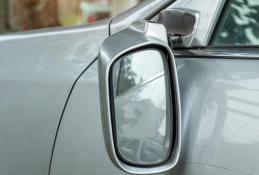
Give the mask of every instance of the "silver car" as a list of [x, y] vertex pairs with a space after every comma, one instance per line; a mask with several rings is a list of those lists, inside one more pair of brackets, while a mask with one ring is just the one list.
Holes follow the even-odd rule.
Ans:
[[107, 175], [146, 174], [175, 175], [244, 175], [259, 174], [259, 29], [259, 0], [151, 0], [143, 3], [118, 16], [87, 26], [15, 33], [0, 36], [0, 175]]

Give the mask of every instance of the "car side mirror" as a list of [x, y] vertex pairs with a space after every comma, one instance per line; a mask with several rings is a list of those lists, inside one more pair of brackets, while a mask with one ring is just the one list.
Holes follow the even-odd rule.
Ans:
[[183, 36], [191, 34], [194, 30], [195, 25], [196, 21], [196, 16], [186, 11], [178, 9], [167, 9], [160, 12], [160, 13], [158, 17], [158, 23], [162, 24], [166, 27], [167, 31], [168, 34], [174, 36]]
[[181, 123], [180, 100], [179, 91], [175, 61], [172, 51], [168, 46], [166, 29], [163, 25], [144, 21], [137, 21], [126, 29], [111, 36], [105, 40], [100, 49], [98, 58], [99, 68], [100, 97], [104, 137], [108, 154], [113, 163], [119, 168], [128, 173], [135, 174], [149, 174], [160, 173], [172, 169], [178, 161], [180, 153], [181, 135]]

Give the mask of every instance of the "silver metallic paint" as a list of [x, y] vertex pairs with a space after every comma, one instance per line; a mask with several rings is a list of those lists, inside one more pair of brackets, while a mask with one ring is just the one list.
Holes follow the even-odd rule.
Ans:
[[[158, 12], [164, 8], [173, 9], [185, 9], [186, 11], [190, 11], [197, 12], [196, 15], [199, 21], [198, 25], [194, 27], [196, 29], [191, 37], [192, 38], [186, 38], [186, 47], [201, 46], [206, 46], [208, 43], [213, 31], [218, 19], [220, 13], [224, 5], [226, 0], [203, 0], [205, 1], [197, 0], [177, 0], [175, 3], [174, 0], [155, 0], [151, 3], [152, 0], [146, 2], [148, 5], [144, 3], [140, 6], [138, 6], [113, 18], [110, 29], [111, 29], [111, 35], [126, 28], [134, 21], [142, 19], [150, 19], [156, 15], [155, 10]], [[199, 13], [199, 18], [197, 14], [197, 13]], [[190, 40], [192, 41], [187, 41]]]
[[[61, 31], [37, 33], [31, 32], [4, 36], [0, 36], [0, 90], [1, 98], [0, 113], [1, 117], [0, 128], [0, 168], [1, 174], [24, 174], [28, 175], [47, 174], [50, 152], [56, 125], [69, 88], [80, 71], [97, 55], [96, 47], [85, 52], [87, 41], [84, 37], [88, 33], [83, 29], [65, 29]], [[245, 54], [239, 53], [239, 60], [233, 59], [228, 60], [222, 59], [211, 59], [212, 54], [205, 58], [176, 58], [182, 102], [183, 136], [183, 154], [177, 167], [173, 171], [160, 174], [198, 175], [205, 174], [215, 175], [258, 174], [258, 119], [258, 98], [259, 93], [258, 78], [258, 60], [246, 60], [251, 55], [247, 51]], [[63, 117], [55, 149], [51, 174], [56, 175], [73, 174], [77, 175], [94, 174], [127, 174], [114, 167], [106, 153], [102, 134], [100, 110], [98, 75], [97, 63], [96, 63], [86, 71], [79, 80], [72, 93]], [[206, 46], [210, 34], [205, 37], [200, 31], [196, 38]], [[43, 80], [46, 84], [50, 82], [54, 85], [44, 89], [44, 94], [38, 80]], [[69, 41], [71, 37], [73, 45], [67, 45], [58, 44], [59, 40]], [[47, 72], [42, 69], [50, 66], [51, 72]], [[99, 33], [100, 41], [104, 35], [101, 29]], [[51, 60], [56, 60], [60, 58], [64, 58], [58, 61], [53, 65]], [[58, 54], [51, 47], [60, 48]], [[30, 54], [27, 46], [35, 49]], [[213, 24], [208, 30], [203, 32], [211, 33]], [[60, 79], [64, 82], [56, 84], [56, 79]], [[211, 7], [214, 2], [207, 0], [203, 3], [212, 2]], [[37, 110], [31, 111], [33, 105]], [[29, 86], [32, 81], [37, 83]], [[181, 4], [187, 7], [189, 3]], [[256, 52], [253, 57], [258, 58]], [[37, 47], [39, 42], [42, 47]], [[96, 32], [90, 32], [93, 36]], [[45, 41], [51, 41], [48, 45]], [[44, 109], [43, 105], [48, 104]], [[24, 80], [26, 76], [30, 77]]]
[[63, 29], [49, 30], [45, 30], [41, 32], [24, 32], [0, 36], [0, 134], [0, 174], [5, 175], [44, 175], [48, 174], [51, 153], [58, 124], [63, 109], [70, 90], [74, 82], [79, 75], [97, 55], [100, 46], [102, 42], [108, 35], [108, 21], [95, 25], [84, 27], [75, 27]]
[[108, 20], [95, 25], [75, 27], [55, 28], [16, 33], [4, 35], [0, 35], [0, 92], [1, 98], [0, 113], [1, 117], [0, 130], [0, 169], [1, 174], [24, 174], [28, 175], [39, 174], [48, 174], [51, 153], [58, 124], [66, 101], [70, 91], [76, 80], [83, 71], [97, 56], [99, 48], [102, 42], [108, 35]]
[[[211, 60], [212, 53], [200, 59], [198, 54], [196, 58], [176, 58], [181, 96], [182, 100], [183, 142], [183, 154], [180, 158], [180, 161], [176, 168], [169, 172], [162, 173], [160, 174], [198, 175], [205, 174], [216, 175], [221, 174], [225, 175], [244, 174], [258, 174], [259, 170], [257, 165], [259, 154], [258, 149], [257, 132], [259, 115], [257, 111], [258, 105], [258, 97], [259, 93], [258, 78], [259, 73], [257, 60], [249, 60], [245, 59], [250, 56], [249, 52], [239, 53], [237, 59], [217, 59], [217, 54]], [[100, 138], [102, 135], [98, 85], [98, 68], [96, 63], [82, 76], [74, 90], [71, 100], [65, 113], [57, 143], [57, 147], [54, 158], [53, 175], [62, 175], [67, 172], [73, 174], [81, 175], [88, 174], [125, 174], [113, 166], [105, 153], [104, 141]], [[210, 34], [203, 36], [202, 27], [197, 38], [205, 46]], [[211, 15], [203, 11], [204, 18], [210, 19]], [[203, 32], [210, 33], [213, 28], [208, 28]], [[230, 55], [234, 52], [225, 52], [220, 55]], [[187, 1], [182, 1], [182, 6], [188, 6]], [[253, 53], [252, 58], [258, 58], [257, 53]], [[218, 2], [207, 1], [203, 3], [210, 2], [210, 5]], [[195, 1], [197, 5], [193, 7], [198, 7], [198, 1]]]
[[258, 98], [259, 94], [258, 67], [259, 62], [256, 60], [247, 60], [244, 56], [242, 60], [228, 59], [211, 59], [208, 57], [201, 59], [198, 58], [194, 59], [183, 58], [177, 60], [178, 72], [181, 95], [182, 102], [183, 134], [183, 154], [181, 158], [181, 162], [189, 167], [186, 171], [184, 167], [180, 170], [182, 174], [219, 174], [219, 171], [227, 171], [222, 174], [258, 174], [259, 170], [257, 165], [259, 152], [258, 145], [258, 122], [259, 118], [258, 111]]
[[[258, 77], [259, 73], [257, 60], [238, 60], [212, 59], [208, 57], [203, 59], [195, 58], [176, 58], [181, 96], [182, 116], [182, 126], [183, 130], [182, 141], [183, 146], [180, 161], [176, 167], [171, 171], [159, 174], [164, 175], [200, 175], [204, 174], [215, 175], [221, 174], [226, 175], [238, 174], [239, 175], [258, 174], [259, 170], [258, 165], [259, 150], [258, 149], [258, 135], [259, 117], [258, 113], [259, 85]], [[125, 174], [112, 165], [106, 153], [105, 146], [102, 136], [100, 106], [98, 86], [98, 68], [96, 62], [80, 79], [76, 86], [64, 116], [57, 143], [52, 172], [53, 175], [62, 175], [66, 173], [79, 175], [92, 174]]]
[[117, 175], [127, 175], [115, 166], [111, 161], [107, 153], [103, 136], [101, 114], [100, 107], [99, 92], [98, 69], [97, 60], [81, 77], [76, 85], [66, 108], [60, 128], [56, 144], [51, 171], [50, 175], [62, 175], [66, 174], [81, 175], [91, 174], [92, 175]]
[[[180, 154], [181, 132], [181, 117], [180, 102], [179, 91], [176, 68], [175, 65], [174, 57], [171, 50], [168, 46], [166, 30], [164, 26], [160, 24], [153, 23], [142, 21], [136, 21], [128, 28], [111, 36], [104, 41], [100, 49], [98, 59], [99, 69], [100, 96], [103, 127], [103, 133], [106, 145], [107, 151], [111, 159], [116, 166], [121, 169], [127, 172], [134, 174], [144, 174], [157, 173], [169, 170], [175, 166], [178, 160]], [[139, 48], [145, 47], [146, 46], [151, 48], [155, 46], [162, 48], [166, 50], [170, 60], [170, 66], [172, 70], [172, 75], [173, 81], [171, 85], [172, 87], [174, 99], [172, 99], [174, 106], [175, 116], [173, 116], [176, 121], [176, 125], [175, 132], [176, 132], [174, 148], [169, 159], [164, 163], [160, 165], [156, 166], [148, 167], [138, 167], [129, 165], [125, 163], [118, 158], [116, 154], [112, 129], [110, 96], [109, 79], [110, 71], [112, 64], [124, 54]], [[129, 41], [127, 42], [121, 42], [123, 41]], [[122, 43], [118, 45], [117, 43]]]
[[112, 19], [110, 28], [111, 34], [117, 33], [118, 32], [122, 30], [127, 28], [132, 22], [139, 20], [149, 20], [156, 15], [164, 8], [165, 8], [176, 1], [174, 0], [145, 0], [145, 1], [135, 7], [134, 7], [127, 11], [117, 16], [116, 16]]

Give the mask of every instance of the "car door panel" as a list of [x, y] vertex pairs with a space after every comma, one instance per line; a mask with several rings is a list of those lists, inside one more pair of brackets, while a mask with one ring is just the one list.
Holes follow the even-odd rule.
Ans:
[[102, 126], [100, 110], [99, 92], [98, 81], [98, 75], [97, 62], [95, 62], [80, 78], [74, 88], [67, 106], [60, 126], [53, 157], [50, 175], [73, 174], [77, 175], [84, 174], [123, 174], [120, 170], [113, 165], [109, 158], [107, 153], [106, 153], [102, 130]]
[[97, 55], [99, 47], [106, 36], [108, 36], [107, 29], [107, 21], [100, 24], [94, 25], [90, 27], [82, 28], [81, 27], [50, 31], [20, 33], [9, 35], [0, 36], [0, 98], [1, 96], [0, 108], [0, 174], [25, 175], [44, 175], [48, 174], [51, 154], [58, 125], [64, 106], [74, 82], [81, 73]]
[[[258, 141], [257, 131], [259, 118], [256, 104], [258, 104], [259, 90], [258, 76], [259, 72], [257, 64], [258, 60], [212, 58], [208, 56], [204, 57], [197, 55], [196, 57], [186, 56], [176, 57], [176, 59], [181, 97], [182, 115], [182, 148], [180, 160], [176, 168], [169, 172], [161, 173], [162, 174], [181, 174], [185, 175], [196, 174], [253, 174], [259, 171], [257, 165], [259, 152], [257, 151]], [[56, 175], [63, 174], [67, 172], [78, 175], [89, 173], [94, 174], [124, 174], [111, 163], [106, 152], [102, 133], [98, 84], [98, 68], [96, 62], [85, 73], [80, 79], [73, 92], [67, 108], [60, 128], [53, 159], [51, 174]]]
[[[183, 142], [182, 161], [189, 164], [198, 164], [200, 168], [202, 164], [205, 169], [209, 166], [246, 174], [253, 174], [259, 171], [257, 164], [258, 160], [258, 144], [257, 127], [258, 129], [258, 98], [259, 94], [258, 87], [258, 60], [234, 59], [222, 59], [218, 58], [212, 59], [208, 57], [206, 58], [195, 58], [190, 59], [186, 58], [177, 61], [179, 68], [178, 73], [182, 104]], [[213, 172], [210, 174], [218, 174]]]
[[[84, 30], [78, 29], [70, 31], [48, 32], [39, 34], [31, 33], [23, 35], [17, 34], [0, 38], [0, 94], [2, 98], [0, 109], [0, 170], [1, 174], [46, 174], [55, 175], [73, 174], [77, 175], [94, 174], [126, 174], [113, 165], [107, 154], [104, 140], [100, 109], [98, 73], [97, 54], [102, 42], [108, 35], [107, 20], [105, 24]], [[235, 49], [231, 48], [222, 49], [174, 49], [180, 90], [182, 117], [182, 149], [180, 159], [177, 166], [170, 171], [159, 174], [195, 175], [208, 174], [212, 175], [223, 174], [257, 174], [259, 170], [257, 165], [259, 161], [258, 139], [259, 117], [258, 113], [259, 97], [259, 88], [258, 49], [252, 48]], [[212, 31], [213, 22], [219, 14], [212, 14], [202, 13], [203, 18], [209, 19], [210, 24], [204, 28], [200, 27], [194, 44], [205, 46]], [[131, 20], [142, 18], [134, 15], [129, 20], [120, 23], [120, 17], [111, 22], [111, 33], [116, 32], [126, 27]], [[176, 7], [185, 7], [189, 0], [185, 0], [175, 4]], [[221, 9], [222, 1], [215, 1], [216, 6], [213, 10]], [[206, 36], [201, 36], [206, 29]], [[202, 18], [203, 24], [207, 21]], [[192, 2], [198, 6], [196, 1]]]

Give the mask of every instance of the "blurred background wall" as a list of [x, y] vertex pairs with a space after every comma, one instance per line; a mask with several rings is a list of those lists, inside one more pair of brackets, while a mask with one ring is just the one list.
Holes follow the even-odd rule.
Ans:
[[112, 15], [116, 15], [122, 12], [131, 7], [136, 6], [134, 5], [138, 4], [139, 1], [137, 0], [112, 0]]
[[67, 26], [85, 24], [92, 23], [99, 20], [112, 16], [114, 16], [138, 4], [144, 0], [0, 0], [0, 33], [14, 32], [19, 31], [24, 31], [33, 29], [37, 29], [53, 27], [58, 26]]
[[0, 0], [0, 32], [3, 31], [4, 33], [7, 27], [7, 24], [5, 23], [9, 22], [6, 20], [8, 19], [7, 12], [8, 5], [6, 0]]

